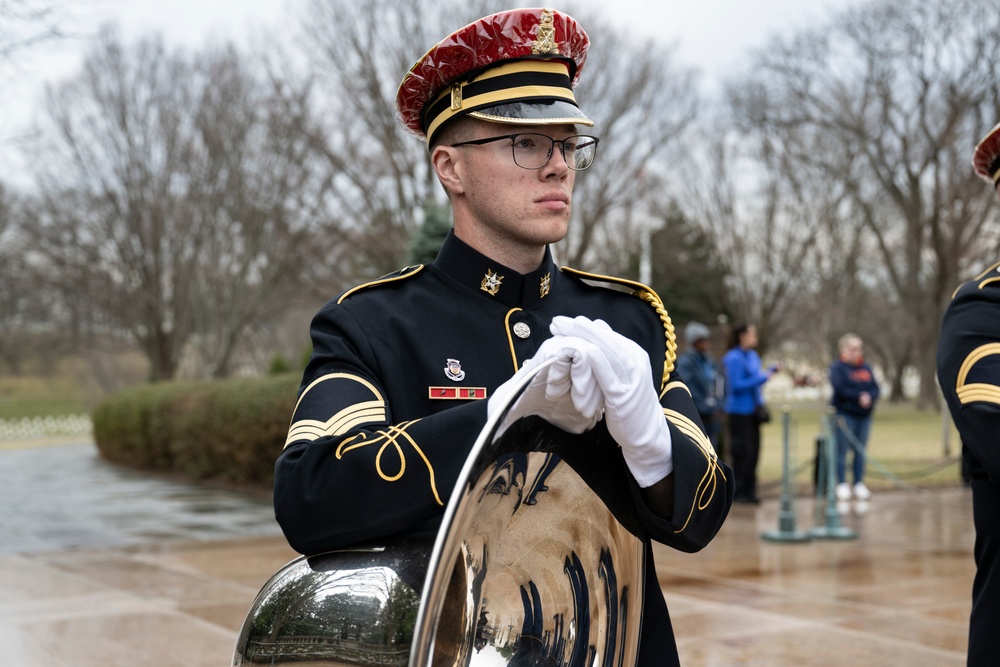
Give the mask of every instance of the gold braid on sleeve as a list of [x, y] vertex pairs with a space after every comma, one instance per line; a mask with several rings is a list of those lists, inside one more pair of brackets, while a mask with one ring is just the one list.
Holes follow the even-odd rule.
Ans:
[[564, 266], [560, 269], [585, 281], [595, 281], [609, 282], [627, 288], [633, 296], [637, 296], [652, 306], [656, 311], [663, 325], [666, 341], [665, 359], [660, 390], [661, 396], [675, 366], [677, 345], [674, 326], [659, 296], [650, 288], [644, 284], [626, 279], [584, 272]]

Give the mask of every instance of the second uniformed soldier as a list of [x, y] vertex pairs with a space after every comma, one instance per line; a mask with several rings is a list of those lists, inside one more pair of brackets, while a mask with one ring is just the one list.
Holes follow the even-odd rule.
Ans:
[[[539, 382], [552, 384], [522, 397], [512, 415], [537, 415], [570, 433], [605, 433], [619, 445], [614, 463], [592, 473], [623, 478], [634, 490], [648, 559], [638, 664], [661, 667], [679, 663], [672, 628], [652, 562], [650, 538], [688, 552], [702, 549], [720, 529], [732, 503], [732, 472], [719, 460], [701, 425], [689, 392], [672, 372], [674, 349], [673, 327], [659, 298], [644, 285], [588, 275], [555, 266], [548, 248], [568, 233], [576, 173], [594, 164], [599, 140], [585, 131], [594, 124], [578, 107], [573, 90], [584, 66], [590, 39], [577, 21], [555, 10], [517, 9], [486, 17], [457, 31], [429, 50], [404, 77], [396, 97], [397, 112], [406, 127], [427, 142], [432, 166], [452, 205], [454, 226], [434, 263], [413, 267], [343, 293], [320, 310], [310, 327], [314, 350], [306, 370], [284, 450], [275, 466], [275, 513], [291, 546], [306, 555], [392, 535], [433, 536], [470, 448], [497, 404], [490, 399], [509, 395], [527, 361], [556, 360]], [[627, 286], [628, 292], [607, 288], [609, 282]]]
[[[958, 288], [943, 318], [937, 356], [938, 380], [962, 440], [972, 488], [974, 522], [976, 533], [974, 552], [977, 570], [973, 586], [973, 606], [970, 620], [968, 662], [969, 667], [984, 667], [996, 665], [995, 631], [1000, 625], [1000, 480], [1000, 263], [998, 263]], [[1000, 185], [1000, 124], [976, 146], [973, 162], [975, 170], [996, 188]]]

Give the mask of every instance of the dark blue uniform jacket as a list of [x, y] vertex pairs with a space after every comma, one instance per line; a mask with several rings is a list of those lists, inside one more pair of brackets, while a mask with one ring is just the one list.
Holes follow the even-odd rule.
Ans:
[[540, 269], [523, 276], [481, 255], [451, 234], [434, 263], [407, 269], [349, 291], [324, 306], [312, 322], [313, 354], [305, 372], [286, 445], [276, 465], [274, 499], [277, 518], [292, 548], [307, 555], [392, 535], [433, 536], [467, 455], [486, 421], [487, 397], [550, 337], [549, 324], [556, 314], [600, 319], [647, 350], [672, 438], [675, 484], [675, 516], [659, 518], [645, 507], [617, 447], [609, 455], [596, 456], [581, 476], [624, 476], [633, 494], [635, 520], [627, 527], [647, 541], [647, 592], [641, 653], [644, 664], [670, 665], [676, 662], [676, 648], [648, 546], [650, 538], [689, 553], [703, 548], [719, 530], [732, 502], [732, 475], [708, 441], [687, 388], [675, 374], [667, 374], [674, 330], [658, 296], [640, 284], [586, 275], [555, 266], [548, 254]]
[[978, 569], [974, 583], [967, 666], [984, 667], [997, 664], [995, 641], [996, 628], [1000, 626], [1000, 486], [1000, 263], [961, 286], [956, 292], [943, 318], [937, 356], [938, 380], [963, 444], [963, 454], [971, 479], [976, 537], [974, 553]]

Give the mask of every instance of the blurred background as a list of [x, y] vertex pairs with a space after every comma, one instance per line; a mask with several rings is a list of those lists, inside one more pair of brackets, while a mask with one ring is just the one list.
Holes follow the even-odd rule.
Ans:
[[[352, 285], [434, 257], [450, 221], [444, 193], [430, 174], [423, 144], [396, 124], [392, 102], [400, 76], [425, 49], [460, 24], [497, 10], [496, 3], [410, 0], [177, 3], [168, 9], [151, 2], [0, 0], [0, 415], [8, 432], [29, 418], [84, 416], [77, 428], [108, 394], [153, 382], [212, 380], [299, 372], [309, 352], [308, 319], [325, 301]], [[820, 413], [828, 393], [824, 373], [841, 334], [857, 332], [893, 409], [924, 424], [931, 456], [955, 454], [932, 368], [940, 316], [956, 285], [996, 261], [1000, 216], [991, 193], [970, 169], [971, 147], [1000, 117], [1000, 19], [991, 0], [896, 0], [742, 3], [569, 2], [560, 8], [582, 21], [594, 43], [577, 93], [602, 139], [598, 168], [579, 175], [570, 236], [554, 250], [559, 263], [643, 281], [660, 293], [679, 331], [693, 319], [710, 325], [715, 356], [722, 356], [731, 324], [755, 322], [765, 362], [781, 362], [782, 376], [767, 385], [770, 399]]]
[[[428, 168], [425, 146], [395, 122], [392, 103], [401, 76], [427, 48], [464, 23], [509, 6], [478, 0], [183, 0], [0, 0], [0, 506], [0, 610], [27, 621], [0, 630], [7, 655], [20, 664], [144, 664], [134, 649], [157, 637], [179, 664], [225, 664], [242, 616], [267, 575], [292, 556], [270, 515], [269, 484], [309, 348], [308, 320], [325, 302], [353, 285], [434, 257], [450, 223], [446, 197]], [[933, 366], [940, 318], [956, 286], [998, 261], [1000, 207], [970, 166], [973, 146], [1000, 118], [1000, 19], [995, 0], [656, 1], [573, 1], [557, 6], [585, 25], [593, 44], [577, 94], [602, 139], [596, 167], [578, 175], [570, 235], [553, 250], [560, 264], [645, 282], [662, 297], [679, 335], [694, 320], [711, 329], [711, 355], [721, 358], [733, 324], [756, 323], [764, 362], [783, 369], [765, 388], [776, 417], [765, 428], [759, 476], [765, 500], [780, 493], [783, 445], [789, 443], [796, 488], [812, 490], [817, 438], [830, 393], [826, 370], [844, 333], [859, 334], [883, 391], [870, 440], [869, 486], [909, 492], [855, 522], [872, 522], [857, 552], [811, 550], [823, 589], [851, 608], [829, 616], [913, 644], [933, 645], [928, 664], [961, 663], [972, 565], [968, 498], [960, 490], [959, 442], [939, 398]], [[756, 516], [734, 512], [705, 564], [710, 574], [690, 585], [702, 592], [728, 566], [756, 586], [768, 571], [780, 585], [791, 558], [762, 547], [747, 561], [747, 546], [773, 519], [773, 503]], [[893, 632], [854, 615], [877, 594], [859, 588], [894, 575], [904, 578], [882, 599], [905, 602], [908, 624]], [[730, 614], [741, 585], [720, 594], [719, 623], [702, 622], [705, 600], [671, 605], [707, 635], [684, 651], [709, 651]], [[946, 564], [894, 571], [916, 536]], [[913, 509], [939, 516], [932, 538], [897, 519]], [[674, 553], [659, 561], [681, 584], [696, 567]], [[920, 610], [905, 592], [952, 596]], [[911, 582], [931, 572], [958, 577], [918, 589]], [[944, 501], [922, 494], [930, 487], [951, 487]], [[78, 651], [87, 642], [102, 645], [87, 663]], [[77, 549], [125, 545], [122, 555]], [[843, 580], [858, 573], [859, 589], [844, 594]], [[90, 617], [103, 607], [107, 627]]]

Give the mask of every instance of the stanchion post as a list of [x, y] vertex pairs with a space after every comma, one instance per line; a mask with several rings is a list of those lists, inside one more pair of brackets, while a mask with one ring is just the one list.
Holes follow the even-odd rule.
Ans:
[[777, 531], [768, 531], [762, 534], [762, 539], [778, 542], [805, 542], [811, 539], [810, 534], [796, 530], [796, 517], [794, 509], [794, 497], [791, 487], [790, 438], [790, 411], [786, 405], [782, 411], [783, 472], [782, 479], [782, 490]]
[[820, 539], [853, 539], [857, 537], [856, 531], [840, 524], [840, 515], [836, 507], [835, 489], [836, 483], [836, 457], [835, 415], [829, 413], [823, 416], [822, 425], [822, 442], [820, 455], [825, 463], [825, 502], [824, 525], [812, 527], [810, 534], [814, 537]]

